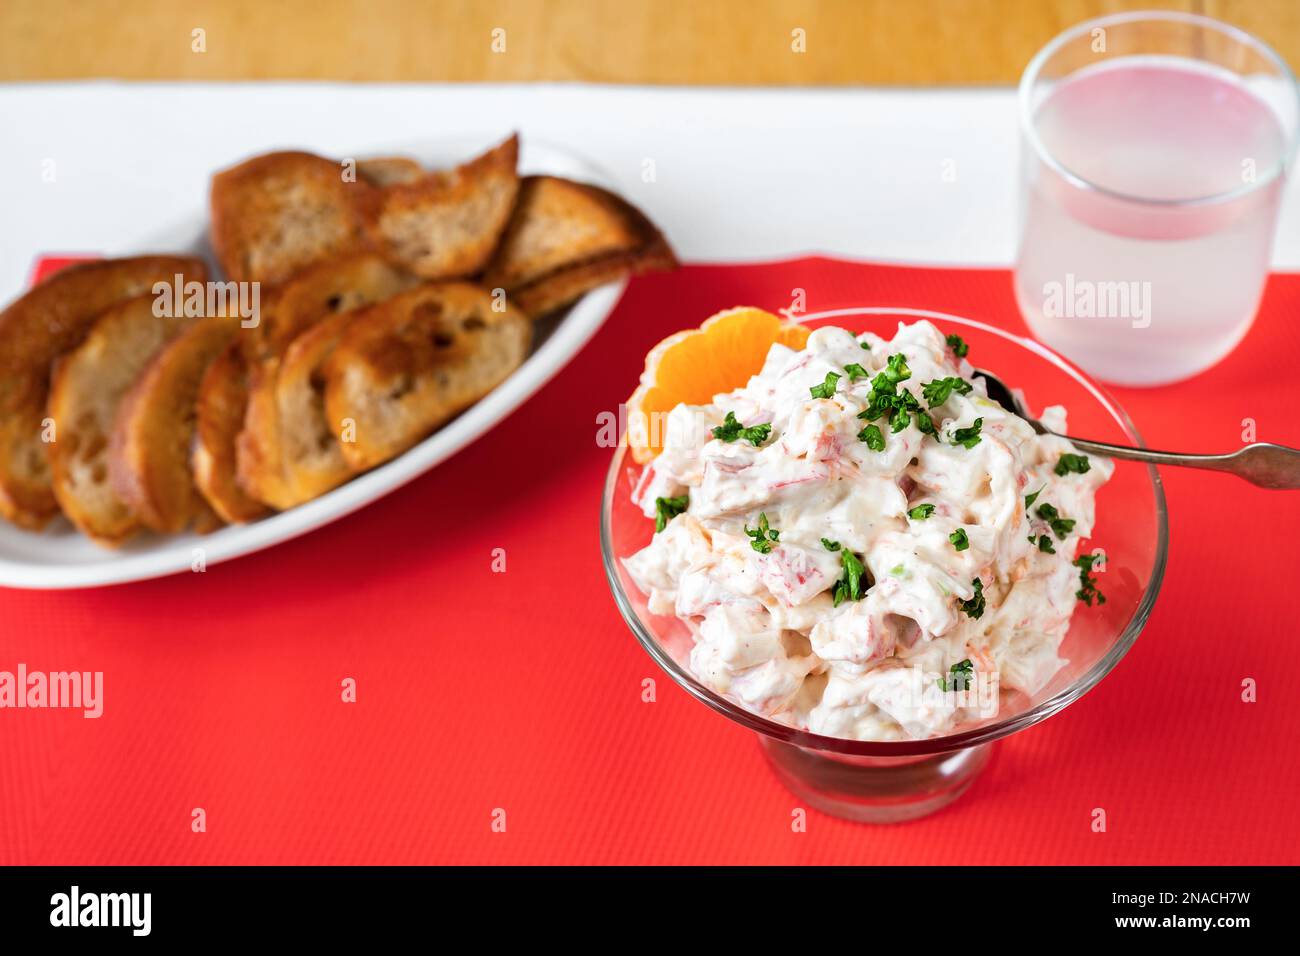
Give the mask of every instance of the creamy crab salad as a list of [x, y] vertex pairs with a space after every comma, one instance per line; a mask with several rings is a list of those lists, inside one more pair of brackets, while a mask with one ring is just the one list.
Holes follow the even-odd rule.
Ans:
[[[633, 500], [657, 526], [651, 544], [623, 561], [652, 613], [681, 618], [694, 638], [688, 667], [704, 685], [761, 715], [820, 734], [866, 740], [921, 738], [950, 733], [964, 723], [996, 716], [1002, 692], [1037, 693], [1065, 663], [1058, 652], [1077, 604], [1104, 602], [1091, 573], [1094, 557], [1079, 548], [1094, 526], [1094, 494], [1114, 470], [1110, 460], [1080, 454], [1064, 437], [1037, 434], [1027, 422], [988, 399], [961, 338], [922, 321], [901, 325], [892, 340], [826, 326], [812, 332], [803, 351], [773, 344], [761, 371], [745, 386], [701, 406], [679, 405], [667, 415], [663, 450], [644, 470]], [[1054, 405], [1040, 419], [1052, 431], [1065, 432], [1066, 410]]]

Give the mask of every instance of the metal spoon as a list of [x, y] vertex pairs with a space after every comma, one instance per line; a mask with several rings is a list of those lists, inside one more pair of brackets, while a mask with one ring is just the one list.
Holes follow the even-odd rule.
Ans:
[[[1228, 454], [1185, 454], [1122, 446], [1061, 435], [1081, 450], [1112, 458], [1149, 462], [1155, 464], [1183, 466], [1232, 473], [1260, 487], [1272, 489], [1300, 489], [1300, 450], [1269, 443], [1254, 443]], [[1057, 434], [1029, 415], [1024, 406], [1001, 380], [987, 371], [976, 369], [974, 374], [985, 381], [988, 398], [1027, 421], [1038, 434]]]

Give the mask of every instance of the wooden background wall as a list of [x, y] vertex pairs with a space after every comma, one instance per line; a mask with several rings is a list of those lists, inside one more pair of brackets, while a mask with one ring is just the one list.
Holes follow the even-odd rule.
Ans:
[[[959, 84], [1012, 84], [1034, 52], [1065, 26], [1105, 12], [1160, 7], [1202, 12], [1236, 24], [1270, 42], [1293, 66], [1300, 62], [1300, 0], [326, 0], [0, 0], [0, 81], [111, 77], [146, 80], [329, 79], [355, 81], [587, 81], [625, 83], [746, 85]], [[792, 30], [805, 30], [806, 52], [792, 52]], [[193, 51], [193, 30], [204, 30], [204, 52]], [[494, 30], [504, 30], [504, 52], [493, 51]]]

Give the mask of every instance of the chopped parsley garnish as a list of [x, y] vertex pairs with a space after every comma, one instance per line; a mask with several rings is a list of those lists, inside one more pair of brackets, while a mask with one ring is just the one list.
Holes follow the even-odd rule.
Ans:
[[1045, 502], [1036, 509], [1036, 514], [1045, 521], [1060, 540], [1064, 540], [1072, 530], [1076, 522], [1075, 520], [1062, 517], [1054, 506]]
[[1098, 605], [1106, 603], [1106, 598], [1097, 588], [1095, 579], [1091, 576], [1090, 572], [1100, 556], [1096, 554], [1086, 554], [1077, 556], [1072, 563], [1080, 569], [1080, 577], [1081, 587], [1076, 593], [1076, 597], [1091, 607], [1094, 603]]
[[[921, 411], [921, 405], [910, 391], [898, 389], [898, 383], [909, 378], [911, 373], [902, 354], [896, 354], [888, 357], [886, 367], [874, 377], [868, 407], [858, 414], [860, 418], [872, 423], [883, 416], [887, 417], [891, 433], [898, 433], [905, 429], [915, 414], [918, 428], [924, 434], [934, 434], [934, 422]], [[869, 430], [864, 429], [860, 437]]]
[[866, 569], [861, 560], [851, 550], [845, 549], [841, 552], [841, 560], [843, 575], [835, 584], [833, 594], [833, 605], [837, 606], [845, 600], [859, 600], [863, 597], [862, 579]]
[[874, 421], [891, 410], [893, 406], [895, 397], [890, 392], [882, 392], [877, 385], [873, 383], [873, 390], [867, 408], [858, 413], [857, 417], [869, 421]]
[[823, 547], [827, 550], [832, 552], [839, 551], [841, 547], [840, 543], [823, 537], [821, 540]]
[[961, 336], [954, 334], [948, 334], [945, 340], [947, 344], [959, 358], [965, 358], [969, 350], [969, 345], [965, 343]]
[[889, 421], [891, 433], [895, 434], [905, 429], [911, 420], [907, 408], [897, 408], [890, 416]]
[[780, 532], [770, 528], [765, 512], [760, 514], [757, 529], [744, 528], [746, 535], [752, 538], [751, 546], [754, 551], [764, 554], [770, 553], [772, 549], [772, 542], [778, 541]]
[[934, 513], [936, 506], [931, 503], [926, 503], [914, 507], [907, 512], [908, 517], [915, 520], [923, 520], [927, 519]]
[[956, 551], [963, 551], [969, 549], [969, 542], [967, 534], [964, 528], [958, 528], [948, 536]]
[[866, 426], [859, 432], [857, 436], [861, 441], [865, 442], [870, 449], [877, 452], [885, 450], [885, 441], [882, 432], [878, 426], [872, 424]]
[[884, 375], [889, 375], [889, 381], [904, 381], [911, 377], [911, 369], [907, 367], [907, 360], [902, 352], [898, 352], [885, 360]]
[[834, 395], [837, 382], [841, 376], [833, 372], [828, 372], [825, 379], [822, 384], [810, 387], [810, 393], [812, 398], [817, 399], [829, 399]]
[[656, 517], [655, 524], [656, 533], [662, 532], [669, 521], [687, 509], [689, 502], [689, 495], [684, 495], [676, 497], [656, 497], [655, 502]]
[[951, 439], [952, 445], [961, 445], [970, 450], [981, 442], [980, 434], [982, 427], [982, 418], [976, 418], [972, 426], [954, 430]]
[[974, 596], [968, 600], [959, 600], [959, 608], [971, 618], [978, 619], [983, 615], [985, 608], [985, 601], [981, 579], [977, 578], [972, 581]]
[[934, 408], [946, 402], [953, 392], [964, 395], [969, 393], [972, 389], [972, 385], [967, 381], [958, 377], [947, 377], [940, 379], [934, 380], [923, 385], [922, 394], [930, 408]]
[[[1055, 554], [1056, 552], [1051, 540], [1050, 535], [1043, 534], [1038, 537], [1037, 541], [1038, 551], [1050, 554]], [[1030, 541], [1035, 540], [1031, 534]]]
[[741, 425], [732, 411], [728, 411], [722, 425], [716, 427], [711, 430], [713, 437], [726, 442], [732, 442], [740, 438], [747, 440], [756, 446], [760, 446], [770, 435], [772, 428], [771, 424], [763, 424], [747, 427]]
[[860, 378], [868, 378], [871, 374], [860, 364], [856, 363], [852, 363], [844, 366], [845, 372], [849, 375], [851, 383], [856, 381]]
[[871, 348], [867, 342], [860, 342], [859, 344], [861, 349], [870, 352]]
[[1053, 472], [1060, 477], [1071, 473], [1080, 474], [1087, 473], [1090, 469], [1090, 461], [1086, 456], [1066, 453], [1060, 456]]
[[1027, 511], [1030, 508], [1046, 486], [1044, 485], [1043, 487], [1031, 494], [1025, 496], [1025, 507]]
[[946, 682], [942, 676], [938, 680], [940, 689], [946, 691], [964, 691], [968, 689], [974, 678], [973, 662], [969, 659], [965, 659], [951, 666], [949, 672], [951, 676]]

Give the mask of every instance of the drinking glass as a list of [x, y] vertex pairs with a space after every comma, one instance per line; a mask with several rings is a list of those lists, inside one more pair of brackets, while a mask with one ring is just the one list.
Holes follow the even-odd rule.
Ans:
[[1267, 275], [1280, 200], [1295, 150], [1300, 109], [1294, 74], [1274, 51], [1244, 31], [1202, 16], [1171, 12], [1144, 12], [1107, 16], [1079, 24], [1053, 39], [1028, 65], [1019, 88], [1021, 141], [1020, 238], [1013, 283], [1019, 306], [1034, 335], [1097, 377], [1122, 385], [1155, 385], [1183, 379], [1205, 370], [1231, 352], [1252, 325]]

